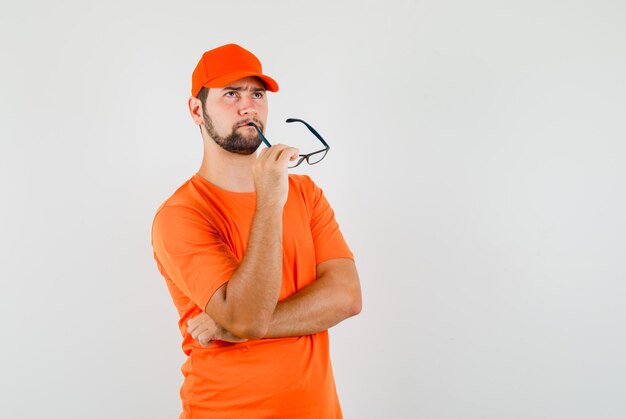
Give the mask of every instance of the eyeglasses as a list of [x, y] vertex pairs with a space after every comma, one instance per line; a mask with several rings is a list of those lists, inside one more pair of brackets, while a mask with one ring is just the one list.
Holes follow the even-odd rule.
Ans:
[[[290, 118], [285, 121], [288, 123], [295, 122], [299, 122], [305, 125], [309, 130], [326, 148], [307, 154], [300, 154], [297, 160], [290, 162], [288, 168], [292, 168], [296, 167], [306, 160], [309, 165], [317, 164], [325, 157], [330, 147], [316, 130], [306, 122], [303, 120], [294, 118]], [[268, 148], [272, 146], [254, 122], [247, 125], [255, 127], [259, 136]]]

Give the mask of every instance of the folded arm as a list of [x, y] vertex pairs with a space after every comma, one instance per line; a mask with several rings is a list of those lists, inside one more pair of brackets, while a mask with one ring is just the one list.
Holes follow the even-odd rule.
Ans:
[[[266, 334], [257, 337], [273, 338], [310, 335], [326, 330], [342, 321], [359, 313], [362, 307], [360, 283], [354, 260], [346, 258], [336, 258], [317, 264], [317, 280], [313, 282], [285, 300], [278, 302], [274, 310]], [[242, 342], [235, 335], [215, 322], [209, 315], [203, 313], [190, 320], [188, 324], [190, 333], [204, 345], [208, 345], [209, 341], [218, 339], [233, 342]]]
[[241, 263], [228, 282], [223, 285], [216, 291], [207, 304], [204, 311], [219, 324], [232, 333], [243, 338], [259, 338], [264, 337], [277, 303], [281, 285], [282, 223], [282, 208], [273, 207], [268, 210], [257, 208], [252, 224], [247, 251]]
[[272, 338], [309, 335], [326, 330], [346, 319], [360, 313], [362, 305], [360, 284], [358, 275], [354, 261], [347, 258], [337, 258], [320, 263], [317, 267], [317, 280], [308, 285], [298, 292], [277, 304], [265, 337]]
[[250, 230], [246, 252], [240, 264], [228, 282], [219, 288], [204, 307], [204, 311], [218, 323], [233, 334], [243, 338], [260, 338], [266, 335], [274, 311], [280, 294], [282, 275], [282, 227], [283, 209], [287, 199], [289, 189], [287, 169], [288, 162], [298, 157], [298, 149], [279, 144], [261, 151], [252, 169], [256, 193], [256, 207]]

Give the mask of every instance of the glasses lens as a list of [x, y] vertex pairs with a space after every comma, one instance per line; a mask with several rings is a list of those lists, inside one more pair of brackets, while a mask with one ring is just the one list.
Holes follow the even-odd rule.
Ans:
[[327, 149], [312, 154], [307, 157], [307, 160], [308, 164], [312, 165], [320, 162], [326, 155], [328, 150]]

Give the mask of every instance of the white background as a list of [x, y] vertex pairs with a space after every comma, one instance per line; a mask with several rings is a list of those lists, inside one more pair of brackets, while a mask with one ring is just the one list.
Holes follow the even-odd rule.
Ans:
[[282, 90], [271, 95], [267, 138], [311, 150], [318, 146], [305, 130], [288, 133], [284, 118], [301, 116], [317, 128], [333, 147], [323, 164], [303, 169], [324, 189], [357, 262], [363, 286], [364, 312], [331, 330], [332, 355], [338, 390], [346, 418], [626, 418], [625, 254], [626, 4], [622, 1], [366, 1], [110, 2], [60, 1], [3, 2], [0, 11], [0, 210], [0, 311], [1, 331], [0, 416], [10, 418], [173, 418], [179, 414], [182, 354], [176, 312], [152, 257], [150, 227], [157, 206], [200, 167], [202, 148], [200, 134], [187, 112], [191, 73], [203, 51], [226, 43], [237, 42], [255, 53]]

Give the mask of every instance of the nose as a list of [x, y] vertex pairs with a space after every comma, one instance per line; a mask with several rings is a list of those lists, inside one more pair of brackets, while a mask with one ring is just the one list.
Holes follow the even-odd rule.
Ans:
[[245, 96], [240, 100], [240, 106], [239, 111], [240, 115], [244, 116], [245, 115], [257, 115], [258, 111], [257, 113], [256, 105], [254, 101], [251, 97]]

